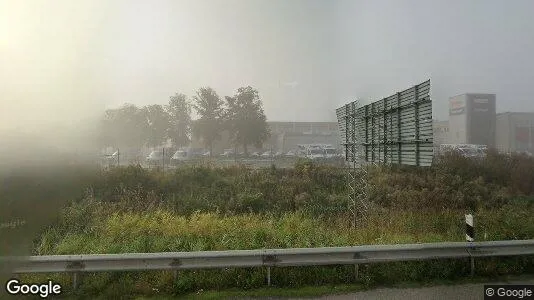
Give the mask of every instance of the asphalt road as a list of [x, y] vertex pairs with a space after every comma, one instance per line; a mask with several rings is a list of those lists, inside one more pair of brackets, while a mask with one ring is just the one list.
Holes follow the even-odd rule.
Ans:
[[[347, 300], [350, 299], [371, 299], [375, 300], [382, 299], [390, 299], [394, 300], [399, 299], [423, 299], [427, 300], [434, 299], [484, 299], [484, 284], [466, 284], [464, 285], [441, 286], [418, 288], [396, 289], [391, 288], [374, 290], [343, 295], [329, 296], [322, 297], [317, 299]], [[523, 282], [507, 283], [510, 284], [527, 284], [534, 285], [534, 280], [527, 282]]]
[[[384, 299], [391, 300], [419, 299], [424, 300], [441, 299], [484, 299], [484, 283], [476, 284], [445, 285], [417, 288], [381, 288], [369, 291], [357, 292], [344, 295], [337, 295], [325, 296], [314, 298], [267, 298], [272, 300], [279, 299], [301, 299], [342, 300], [364, 299], [367, 300], [380, 300]], [[501, 284], [534, 285], [534, 279], [529, 280], [511, 281], [504, 283], [486, 283], [492, 285]], [[534, 297], [530, 298], [526, 297], [522, 299], [533, 299]]]

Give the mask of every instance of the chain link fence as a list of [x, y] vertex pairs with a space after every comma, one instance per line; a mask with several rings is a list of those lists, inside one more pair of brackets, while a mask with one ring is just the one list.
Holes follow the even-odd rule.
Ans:
[[[180, 157], [177, 152], [180, 151], [170, 148], [158, 148], [150, 152], [146, 151], [133, 152], [116, 149], [111, 153], [101, 155], [101, 159], [100, 164], [103, 169], [109, 169], [113, 167], [135, 165], [139, 165], [145, 168], [165, 171], [166, 170], [171, 170], [186, 166], [234, 167], [235, 166], [243, 166], [251, 168], [267, 168], [274, 165], [277, 168], [290, 168], [294, 166], [296, 162], [304, 158], [296, 156], [290, 157], [281, 156], [261, 157], [253, 157], [227, 156], [215, 155], [210, 157], [209, 155], [202, 155], [190, 157]], [[314, 159], [313, 162], [319, 165], [328, 165], [344, 167], [344, 159], [337, 156], [336, 158]]]

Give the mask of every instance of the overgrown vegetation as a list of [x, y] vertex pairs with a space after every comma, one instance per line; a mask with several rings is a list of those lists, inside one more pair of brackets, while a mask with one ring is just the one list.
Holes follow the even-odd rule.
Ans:
[[[136, 252], [185, 251], [302, 247], [343, 246], [348, 245], [460, 241], [464, 239], [464, 211], [475, 212], [477, 240], [534, 239], [534, 159], [521, 155], [505, 156], [491, 152], [485, 159], [476, 161], [450, 154], [428, 169], [404, 167], [381, 167], [370, 169], [370, 200], [375, 204], [367, 222], [356, 229], [350, 227], [344, 170], [338, 168], [316, 165], [308, 161], [300, 161], [291, 169], [272, 168], [252, 170], [243, 167], [213, 168], [202, 166], [188, 166], [166, 175], [134, 166], [113, 169], [98, 176], [87, 176], [83, 195], [73, 195], [73, 202], [62, 209], [57, 221], [34, 240], [34, 254], [113, 253]], [[170, 273], [160, 272], [97, 274], [85, 277], [82, 289], [83, 294], [130, 295], [181, 294], [201, 289], [254, 288], [264, 286], [264, 269], [239, 269], [232, 270], [183, 271], [175, 282]], [[365, 266], [360, 269], [361, 281], [367, 285], [414, 280], [451, 279], [468, 274], [468, 262], [458, 261], [413, 262]], [[330, 284], [349, 283], [353, 281], [353, 267], [274, 268], [272, 275], [277, 286], [286, 287], [310, 284]], [[533, 257], [477, 260], [477, 273], [487, 275], [532, 273], [534, 269]]]
[[[303, 211], [311, 213], [315, 216], [324, 216], [347, 211], [345, 170], [336, 167], [322, 166], [304, 160], [296, 163], [295, 167], [290, 169], [269, 168], [257, 170], [251, 170], [244, 167], [212, 168], [205, 166], [189, 166], [177, 169], [174, 173], [164, 175], [135, 166], [113, 169], [97, 178], [90, 185], [90, 196], [101, 202], [113, 204], [118, 208], [141, 212], [150, 207], [163, 207], [181, 215], [189, 215], [195, 211], [214, 212], [225, 214], [260, 213], [280, 214], [288, 212]], [[534, 197], [534, 159], [520, 155], [506, 156], [491, 152], [484, 160], [472, 160], [450, 153], [431, 168], [393, 167], [377, 167], [370, 170], [369, 183], [370, 201], [381, 207], [395, 209], [437, 210], [454, 209], [475, 211], [484, 208], [499, 208], [515, 199]]]

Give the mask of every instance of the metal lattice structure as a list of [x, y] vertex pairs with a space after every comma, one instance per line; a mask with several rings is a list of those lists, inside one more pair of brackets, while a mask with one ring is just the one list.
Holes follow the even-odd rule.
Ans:
[[416, 166], [430, 166], [432, 162], [433, 152], [432, 105], [430, 95], [430, 79], [422, 83], [367, 105], [363, 105], [357, 100], [340, 107], [336, 111], [342, 143], [345, 149], [345, 159], [348, 165], [347, 174], [350, 210], [354, 217], [354, 225], [356, 222], [358, 212], [364, 219], [369, 206], [367, 194], [367, 165], [379, 163], [411, 165]]
[[347, 184], [349, 205], [348, 209], [353, 218], [352, 223], [355, 228], [358, 219], [365, 219], [368, 208], [367, 181], [367, 169], [364, 167], [366, 164], [361, 146], [364, 142], [357, 130], [361, 125], [362, 119], [356, 117], [357, 111], [360, 106], [359, 101], [354, 101], [336, 110], [342, 143], [345, 149], [346, 169]]
[[[430, 166], [432, 162], [433, 152], [432, 105], [430, 97], [430, 79], [411, 88], [364, 106], [359, 105], [359, 101], [354, 101], [336, 110], [347, 161], [361, 160], [369, 162], [399, 164], [419, 166]], [[361, 158], [354, 155], [360, 151], [364, 152]]]

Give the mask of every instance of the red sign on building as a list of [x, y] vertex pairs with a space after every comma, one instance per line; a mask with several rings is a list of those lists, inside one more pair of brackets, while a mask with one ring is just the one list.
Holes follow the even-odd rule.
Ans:
[[526, 143], [530, 142], [529, 141], [529, 128], [527, 127], [521, 127], [517, 126], [515, 132], [515, 137], [517, 142]]
[[462, 99], [450, 99], [449, 104], [449, 115], [454, 115], [463, 114], [465, 111], [465, 101]]

